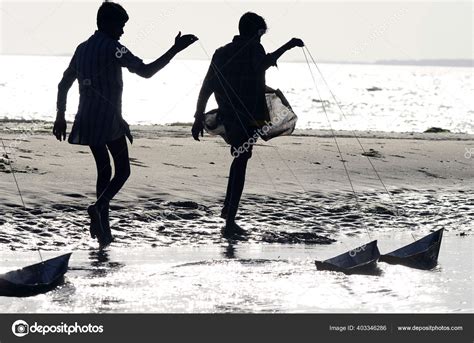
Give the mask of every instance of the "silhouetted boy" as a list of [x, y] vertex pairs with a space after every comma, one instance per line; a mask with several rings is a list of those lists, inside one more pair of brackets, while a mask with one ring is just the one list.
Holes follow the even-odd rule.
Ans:
[[214, 93], [219, 109], [218, 110], [225, 128], [226, 135], [231, 145], [231, 153], [234, 159], [231, 165], [226, 195], [221, 216], [226, 219], [225, 234], [245, 234], [244, 230], [235, 223], [235, 219], [244, 186], [247, 163], [251, 157], [256, 131], [268, 118], [268, 112], [265, 96], [265, 72], [271, 66], [275, 66], [278, 59], [283, 53], [292, 48], [304, 45], [301, 39], [294, 38], [272, 53], [267, 54], [259, 41], [268, 28], [262, 16], [249, 12], [243, 15], [239, 22], [239, 35], [234, 37], [232, 42], [216, 50], [213, 57], [199, 95], [192, 133], [194, 139], [199, 140], [199, 135], [203, 133], [203, 117], [208, 99]]
[[[54, 124], [53, 133], [59, 141], [66, 139], [66, 126], [65, 115], [67, 94], [74, 81], [78, 80], [80, 96], [79, 106], [68, 141], [72, 144], [89, 145], [95, 160], [97, 169], [96, 203], [88, 207], [88, 213], [91, 219], [90, 231], [93, 238], [96, 236], [101, 246], [107, 245], [113, 240], [109, 225], [109, 203], [120, 190], [130, 175], [130, 167], [126, 137], [132, 142], [129, 126], [122, 117], [121, 102], [123, 85], [121, 68], [125, 67], [131, 72], [145, 78], [150, 78], [167, 64], [174, 56], [197, 40], [194, 35], [181, 36], [181, 32], [176, 36], [174, 45], [163, 55], [150, 64], [146, 64], [139, 58], [133, 55], [126, 47], [119, 43], [125, 24], [129, 18], [124, 8], [118, 4], [111, 2], [104, 2], [100, 7], [97, 14], [97, 30], [90, 38], [77, 47], [73, 57], [58, 86], [57, 109], [57, 116]], [[114, 161], [115, 173], [113, 179], [109, 156], [109, 151]]]

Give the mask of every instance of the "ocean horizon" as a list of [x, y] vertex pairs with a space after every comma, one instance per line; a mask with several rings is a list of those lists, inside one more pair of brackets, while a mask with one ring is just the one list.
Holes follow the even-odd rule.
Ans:
[[[270, 68], [267, 73], [267, 86], [281, 89], [298, 116], [297, 129], [348, 130], [394, 132], [423, 132], [432, 127], [439, 127], [455, 133], [474, 134], [474, 124], [472, 92], [472, 67], [381, 64], [321, 63], [319, 67], [329, 88], [313, 66], [313, 73], [316, 77], [318, 92], [314, 87], [306, 62], [280, 62], [278, 68]], [[192, 122], [198, 93], [209, 64], [207, 60], [175, 60], [150, 79], [146, 80], [124, 70], [123, 116], [132, 125], [148, 125], [182, 123]], [[0, 93], [3, 100], [0, 115], [1, 120], [35, 120], [54, 121], [56, 104], [57, 85], [70, 60], [69, 56], [0, 55], [1, 67]], [[66, 120], [72, 121], [76, 113], [79, 95], [76, 82], [69, 91]], [[335, 95], [344, 113], [340, 112], [331, 92]], [[207, 109], [214, 109], [216, 105], [212, 97]], [[325, 118], [324, 109], [328, 114], [330, 122]]]

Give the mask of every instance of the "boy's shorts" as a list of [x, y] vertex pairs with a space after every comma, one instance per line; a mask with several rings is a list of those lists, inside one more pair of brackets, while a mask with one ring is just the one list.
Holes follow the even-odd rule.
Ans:
[[254, 127], [247, 126], [239, 122], [234, 122], [230, 123], [224, 123], [227, 138], [230, 143], [231, 147], [230, 152], [234, 158], [243, 158], [250, 159], [252, 156], [253, 145], [255, 144], [259, 136], [258, 136], [256, 128]]

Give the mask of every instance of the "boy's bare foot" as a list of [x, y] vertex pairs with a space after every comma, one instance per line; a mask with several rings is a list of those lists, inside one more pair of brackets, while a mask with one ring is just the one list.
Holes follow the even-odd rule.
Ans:
[[102, 226], [106, 235], [109, 234], [111, 234], [109, 216], [109, 206], [107, 203], [105, 206], [101, 207], [100, 213], [101, 215], [101, 220]]
[[103, 238], [99, 240], [99, 249], [103, 249], [110, 245], [114, 240], [113, 236], [110, 234], [106, 234]]
[[105, 234], [104, 229], [102, 225], [102, 221], [101, 214], [99, 210], [96, 205], [90, 205], [87, 210], [88, 213], [90, 217], [91, 221], [89, 230], [92, 238], [96, 238], [99, 242], [100, 245], [102, 240], [104, 240]]
[[100, 240], [99, 238], [100, 249], [102, 249], [106, 247], [112, 243], [114, 239], [111, 233], [109, 218], [109, 206], [107, 203], [101, 210], [100, 212], [101, 216], [101, 222], [103, 229], [103, 236]]
[[225, 226], [224, 228], [223, 226], [222, 232], [225, 237], [236, 236], [247, 236], [248, 232], [241, 227], [234, 221], [230, 222], [227, 222]]

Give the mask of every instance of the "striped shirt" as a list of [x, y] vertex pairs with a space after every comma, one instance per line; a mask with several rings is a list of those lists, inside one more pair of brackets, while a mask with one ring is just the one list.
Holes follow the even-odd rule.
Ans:
[[122, 117], [121, 109], [123, 84], [121, 67], [125, 67], [131, 72], [137, 72], [143, 65], [143, 61], [134, 55], [124, 46], [104, 33], [96, 30], [91, 37], [77, 47], [73, 57], [58, 86], [57, 110], [62, 111], [66, 110], [67, 93], [74, 81], [78, 79], [80, 98], [78, 109], [71, 132], [68, 139], [69, 143], [93, 146], [103, 145], [126, 135], [131, 139], [128, 125]]

